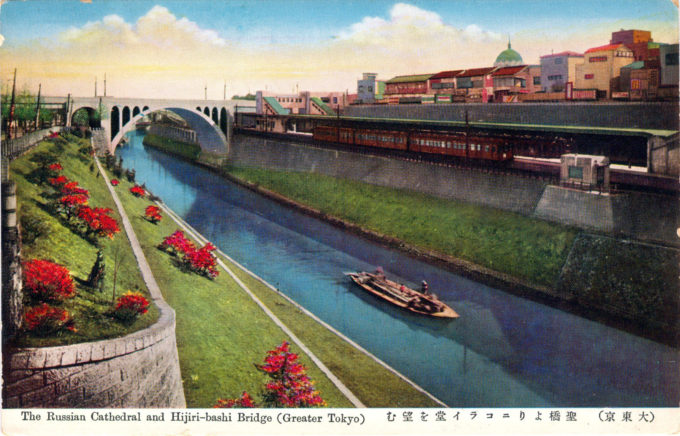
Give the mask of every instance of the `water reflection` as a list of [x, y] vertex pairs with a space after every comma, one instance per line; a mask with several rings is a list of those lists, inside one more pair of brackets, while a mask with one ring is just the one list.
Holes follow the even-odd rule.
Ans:
[[[678, 389], [677, 350], [474, 282], [347, 234], [324, 223], [285, 208], [229, 183], [209, 172], [141, 145], [141, 135], [131, 134], [131, 144], [120, 150], [126, 166], [136, 168], [138, 178], [180, 215], [223, 250], [305, 307], [450, 405], [460, 407], [631, 406], [678, 406]], [[402, 310], [364, 293], [342, 275], [343, 271], [372, 269], [381, 264], [389, 276], [414, 287], [424, 278], [444, 302], [452, 306], [462, 317], [455, 320], [428, 319]]]

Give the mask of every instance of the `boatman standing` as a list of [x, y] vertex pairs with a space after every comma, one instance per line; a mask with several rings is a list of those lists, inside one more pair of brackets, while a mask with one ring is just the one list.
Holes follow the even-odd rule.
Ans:
[[426, 294], [426, 296], [429, 292], [429, 287], [426, 281], [424, 279], [421, 283], [421, 293]]

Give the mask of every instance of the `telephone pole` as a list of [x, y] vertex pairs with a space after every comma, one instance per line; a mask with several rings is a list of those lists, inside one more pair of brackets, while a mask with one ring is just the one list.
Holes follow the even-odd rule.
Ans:
[[40, 111], [41, 88], [41, 84], [39, 84], [39, 90], [37, 98], [36, 108], [36, 112], [35, 125], [37, 131], [39, 129]]
[[15, 103], [16, 81], [16, 74], [17, 70], [15, 67], [14, 74], [13, 85], [12, 90], [10, 106], [8, 135], [8, 139], [12, 138], [11, 130], [12, 128], [12, 124], [14, 120], [15, 110]]
[[104, 97], [108, 96], [107, 95], [107, 91], [106, 84], [107, 84], [106, 77], [106, 72], [104, 75]]
[[94, 92], [94, 96], [97, 97], [97, 78], [95, 75]]

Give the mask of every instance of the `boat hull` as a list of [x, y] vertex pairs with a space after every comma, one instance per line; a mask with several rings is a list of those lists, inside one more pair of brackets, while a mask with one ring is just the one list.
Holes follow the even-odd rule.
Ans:
[[[435, 318], [453, 319], [460, 317], [452, 308], [432, 296], [423, 294], [384, 278], [381, 278], [373, 274], [362, 272], [360, 273], [346, 273], [352, 281], [364, 290], [382, 299], [411, 312]], [[424, 310], [421, 306], [429, 306], [433, 310]], [[414, 303], [414, 301], [420, 303], [418, 308]]]

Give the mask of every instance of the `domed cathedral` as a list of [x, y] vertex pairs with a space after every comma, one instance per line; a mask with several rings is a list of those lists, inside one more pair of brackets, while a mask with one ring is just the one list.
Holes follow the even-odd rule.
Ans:
[[520, 54], [516, 51], [511, 48], [511, 44], [509, 39], [508, 44], [508, 48], [500, 53], [497, 57], [493, 65], [495, 67], [499, 67], [516, 66], [523, 65], [523, 60]]

